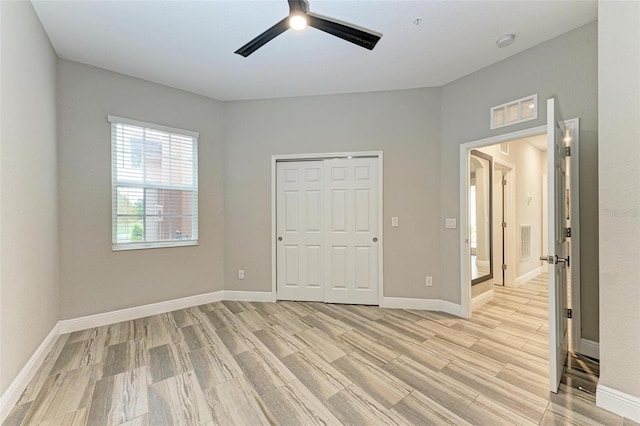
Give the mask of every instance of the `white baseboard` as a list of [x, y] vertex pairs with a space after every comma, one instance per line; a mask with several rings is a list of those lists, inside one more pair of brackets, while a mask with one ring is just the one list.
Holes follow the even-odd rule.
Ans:
[[13, 381], [5, 391], [0, 398], [0, 422], [2, 424], [42, 364], [44, 360], [52, 348], [57, 338], [61, 334], [59, 321], [52, 329], [29, 359]]
[[[275, 302], [275, 294], [270, 292], [236, 291], [224, 290], [145, 305], [71, 319], [59, 321], [43, 341], [9, 387], [0, 398], [0, 423], [3, 422], [38, 369], [51, 349], [56, 339], [59, 335], [136, 319], [209, 303], [226, 300], [258, 302]], [[465, 316], [461, 305], [438, 299], [424, 299], [385, 297], [381, 306], [387, 308], [424, 310], [445, 312], [460, 317]]]
[[640, 423], [640, 397], [630, 395], [608, 387], [598, 384], [596, 392], [596, 405], [602, 408], [634, 421]]
[[472, 299], [472, 311], [476, 309], [493, 300], [495, 296], [494, 288], [492, 287], [490, 290], [483, 293], [477, 296]]
[[113, 324], [124, 321], [128, 321], [190, 307], [224, 300], [224, 291], [213, 292], [197, 295], [129, 308], [60, 321], [60, 334], [64, 334], [76, 331]]
[[60, 321], [56, 324], [11, 384], [0, 398], [0, 424], [4, 421], [26, 387], [33, 377], [51, 349], [56, 339], [59, 335], [136, 319], [209, 303], [226, 300], [258, 302], [275, 302], [275, 294], [271, 292], [229, 291], [217, 291], [208, 293], [108, 312]]
[[542, 273], [542, 266], [540, 266], [516, 278], [515, 279], [514, 284], [517, 286], [522, 284], [530, 280], [535, 278]]
[[443, 300], [440, 300], [440, 311], [456, 316], [463, 318], [466, 318], [466, 313], [463, 308], [462, 305]]
[[249, 291], [240, 291], [224, 290], [224, 300], [235, 301], [260, 302], [275, 302], [276, 300], [275, 294], [271, 292]]
[[423, 299], [411, 298], [389, 297], [384, 297], [380, 307], [392, 309], [400, 309], [423, 310], [445, 312], [453, 315], [462, 317], [462, 306], [454, 303], [438, 299]]
[[581, 338], [578, 350], [578, 353], [600, 360], [599, 353], [599, 342], [592, 341], [587, 339]]

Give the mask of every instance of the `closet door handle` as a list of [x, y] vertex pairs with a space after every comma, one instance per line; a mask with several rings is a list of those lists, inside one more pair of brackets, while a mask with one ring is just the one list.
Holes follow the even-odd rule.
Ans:
[[377, 242], [378, 240], [378, 238], [377, 237], [373, 237], [372, 241], [373, 239], [373, 242]]
[[280, 235], [278, 238], [278, 241], [282, 241], [283, 239]]

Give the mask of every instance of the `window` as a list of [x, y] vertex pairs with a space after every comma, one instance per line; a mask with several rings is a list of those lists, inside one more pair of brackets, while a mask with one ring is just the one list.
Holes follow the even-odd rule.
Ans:
[[197, 149], [198, 133], [112, 116], [107, 119], [111, 123], [112, 155], [112, 249], [116, 250], [197, 245], [198, 241], [198, 216]]
[[510, 147], [509, 142], [504, 142], [506, 143], [500, 143], [499, 147], [499, 151], [500, 153], [508, 156], [510, 152]]
[[493, 107], [490, 110], [490, 129], [496, 129], [514, 124], [536, 119], [538, 115], [537, 106], [537, 93], [514, 101]]

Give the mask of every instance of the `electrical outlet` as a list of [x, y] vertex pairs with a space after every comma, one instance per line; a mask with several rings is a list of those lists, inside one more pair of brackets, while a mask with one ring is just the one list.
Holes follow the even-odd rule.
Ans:
[[433, 286], [433, 280], [432, 276], [426, 276], [425, 286], [429, 287]]
[[238, 271], [238, 278], [240, 279], [244, 279], [245, 277], [245, 271], [241, 269], [239, 270]]
[[399, 225], [399, 221], [398, 217], [392, 217], [391, 224], [392, 227], [398, 227]]

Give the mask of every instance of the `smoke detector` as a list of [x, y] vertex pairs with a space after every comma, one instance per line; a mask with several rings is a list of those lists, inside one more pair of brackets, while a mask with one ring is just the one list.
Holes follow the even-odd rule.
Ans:
[[510, 45], [514, 42], [515, 38], [515, 34], [506, 34], [508, 35], [504, 35], [497, 40], [496, 43], [499, 48], [504, 48]]

